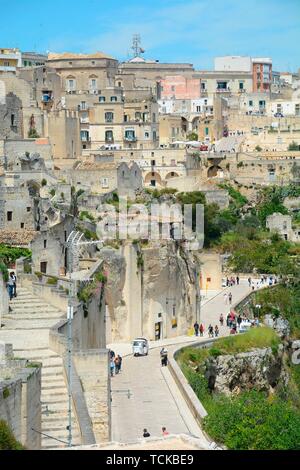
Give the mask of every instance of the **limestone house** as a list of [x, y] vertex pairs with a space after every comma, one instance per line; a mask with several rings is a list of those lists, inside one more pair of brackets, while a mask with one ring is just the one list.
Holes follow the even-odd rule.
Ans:
[[274, 213], [266, 218], [266, 227], [271, 231], [275, 231], [279, 233], [284, 239], [289, 241], [296, 242], [300, 241], [300, 226], [293, 228], [292, 223], [292, 217], [289, 215], [284, 215], [280, 213]]
[[142, 173], [138, 165], [135, 163], [128, 164], [124, 163], [116, 163], [110, 162], [106, 163], [88, 162], [79, 162], [74, 169], [67, 171], [64, 175], [68, 182], [76, 187], [76, 189], [87, 189], [93, 194], [105, 194], [117, 190], [120, 196], [125, 196], [134, 197], [135, 191], [143, 187]]
[[54, 276], [64, 275], [67, 270], [67, 250], [65, 244], [69, 235], [74, 228], [74, 221], [72, 216], [66, 214], [62, 214], [60, 211], [54, 212], [50, 205], [48, 211], [45, 206], [42, 211], [42, 218], [40, 221], [40, 229], [30, 244], [30, 248], [32, 251], [32, 272], [40, 272], [44, 274], [48, 274]]

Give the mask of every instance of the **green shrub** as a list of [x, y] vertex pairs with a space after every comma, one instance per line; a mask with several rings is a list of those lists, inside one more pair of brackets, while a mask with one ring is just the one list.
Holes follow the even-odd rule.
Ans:
[[8, 425], [4, 420], [0, 420], [0, 450], [25, 450], [21, 443], [16, 440], [11, 430]]
[[47, 181], [44, 177], [41, 182], [42, 187], [43, 186], [46, 186], [47, 185]]
[[49, 277], [47, 280], [47, 284], [50, 285], [57, 285], [58, 279], [57, 277], [51, 276], [53, 277]]
[[10, 392], [8, 388], [4, 388], [3, 393], [2, 391], [3, 399], [4, 399], [8, 398], [10, 396]]
[[7, 282], [9, 278], [8, 270], [6, 265], [4, 263], [0, 262], [0, 271], [2, 274], [2, 275], [4, 282]]

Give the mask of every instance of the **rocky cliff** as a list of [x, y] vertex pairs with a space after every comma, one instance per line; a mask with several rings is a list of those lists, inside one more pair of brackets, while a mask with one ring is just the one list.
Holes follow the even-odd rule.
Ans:
[[238, 394], [243, 391], [253, 389], [270, 392], [280, 384], [287, 384], [288, 380], [288, 376], [283, 364], [283, 357], [284, 351], [282, 345], [280, 345], [278, 351], [274, 351], [270, 348], [258, 349], [234, 355], [224, 355], [208, 359], [205, 366], [205, 376], [208, 380], [209, 388], [214, 391], [223, 393], [227, 395]]

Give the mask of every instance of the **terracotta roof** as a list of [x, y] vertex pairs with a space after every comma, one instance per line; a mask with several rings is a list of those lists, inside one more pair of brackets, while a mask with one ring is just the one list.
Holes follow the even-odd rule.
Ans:
[[0, 243], [14, 246], [27, 247], [33, 239], [37, 236], [38, 232], [31, 230], [0, 230]]
[[49, 61], [54, 60], [67, 60], [72, 59], [76, 60], [81, 59], [114, 59], [114, 58], [102, 52], [96, 52], [92, 54], [82, 54], [70, 53], [66, 52], [64, 53], [49, 53], [48, 55], [48, 59]]

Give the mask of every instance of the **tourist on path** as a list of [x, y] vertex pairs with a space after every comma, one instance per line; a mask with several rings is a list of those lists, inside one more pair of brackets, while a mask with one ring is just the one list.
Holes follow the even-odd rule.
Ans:
[[217, 325], [215, 327], [215, 337], [218, 337], [219, 335], [219, 329]]
[[14, 281], [12, 277], [11, 278], [11, 274], [10, 276], [7, 283], [9, 297], [10, 301], [13, 299], [14, 287]]
[[163, 347], [161, 351], [160, 350], [161, 363], [162, 368], [163, 366], [167, 366], [168, 364], [168, 353], [167, 349]]
[[146, 438], [150, 437], [150, 434], [146, 428], [143, 430], [143, 437]]
[[220, 321], [220, 325], [223, 326], [224, 320], [223, 314], [221, 313], [219, 320]]
[[170, 434], [167, 430], [166, 427], [162, 427], [162, 433], [163, 437], [165, 437], [169, 435]]
[[236, 284], [239, 285], [239, 282], [240, 280], [238, 275], [236, 278]]
[[122, 360], [120, 356], [118, 354], [114, 360], [115, 368], [115, 372], [117, 375], [120, 371], [121, 367], [121, 360]]
[[110, 363], [110, 367], [111, 377], [113, 377], [115, 373], [115, 363], [113, 358], [111, 358]]
[[199, 325], [197, 321], [196, 321], [194, 325], [195, 336], [198, 336], [199, 334]]
[[212, 325], [210, 324], [208, 329], [209, 337], [214, 337], [214, 330]]
[[248, 278], [248, 284], [250, 288], [251, 286], [251, 277]]
[[16, 276], [14, 272], [13, 271], [10, 275], [10, 276], [12, 279], [14, 284], [13, 287], [13, 296], [16, 297], [17, 297], [16, 288]]
[[203, 337], [204, 329], [204, 327], [202, 323], [201, 322], [200, 329], [200, 336]]
[[230, 306], [232, 303], [232, 293], [230, 292], [228, 296]]
[[228, 297], [226, 292], [224, 295], [224, 303], [227, 304], [227, 297]]

